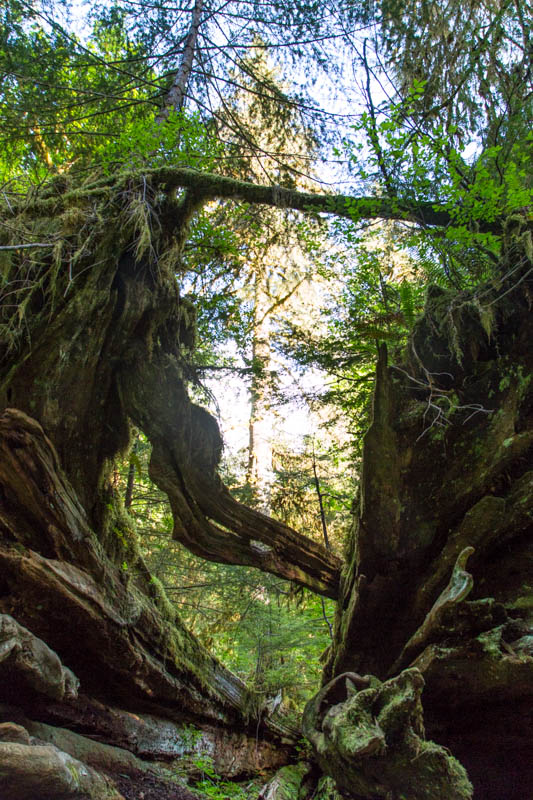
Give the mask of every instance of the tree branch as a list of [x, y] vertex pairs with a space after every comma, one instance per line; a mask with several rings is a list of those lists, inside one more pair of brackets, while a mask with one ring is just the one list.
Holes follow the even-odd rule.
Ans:
[[50, 248], [54, 246], [53, 242], [47, 243], [30, 243], [7, 245], [0, 245], [0, 251], [9, 251], [25, 249], [34, 248]]
[[[329, 214], [354, 221], [385, 219], [409, 222], [425, 227], [446, 227], [453, 224], [454, 218], [448, 209], [432, 201], [392, 197], [368, 196], [361, 197], [339, 194], [306, 193], [276, 185], [263, 185], [184, 167], [166, 166], [136, 173], [129, 172], [108, 177], [58, 196], [56, 191], [51, 191], [36, 202], [23, 204], [26, 214], [34, 210], [57, 209], [58, 203], [66, 204], [75, 200], [109, 194], [110, 189], [121, 190], [124, 185], [130, 186], [136, 179], [149, 181], [163, 190], [170, 192], [180, 188], [193, 190], [194, 201], [185, 220], [183, 204], [178, 202], [176, 206], [182, 223], [204, 203], [212, 199], [229, 199], [316, 214]], [[486, 233], [502, 234], [503, 220], [497, 219], [489, 224], [478, 220], [478, 231]]]
[[223, 198], [239, 200], [310, 213], [325, 213], [354, 220], [382, 218], [412, 222], [425, 226], [447, 226], [453, 221], [449, 211], [430, 201], [418, 201], [384, 197], [356, 197], [339, 194], [330, 195], [301, 192], [276, 185], [267, 186], [239, 180], [211, 173], [201, 172], [187, 168], [162, 167], [146, 173], [146, 177], [152, 179], [156, 183], [164, 184], [168, 189], [193, 188], [198, 196], [202, 196], [206, 200], [217, 198]]
[[174, 519], [173, 537], [198, 556], [214, 562], [252, 566], [300, 584], [319, 594], [336, 599], [339, 589], [341, 561], [323, 546], [280, 522], [238, 503], [223, 484], [217, 471], [222, 451], [222, 439], [216, 420], [204, 409], [190, 402], [183, 379], [176, 342], [177, 336], [168, 337], [170, 316], [177, 324], [180, 312], [177, 295], [163, 293], [157, 298], [149, 287], [144, 288], [137, 272], [133, 275], [122, 274], [124, 308], [143, 307], [145, 303], [156, 310], [166, 324], [157, 335], [154, 331], [153, 348], [145, 338], [135, 335], [122, 361], [124, 366], [116, 374], [117, 386], [123, 409], [136, 426], [143, 431], [153, 446], [149, 476], [168, 495]]

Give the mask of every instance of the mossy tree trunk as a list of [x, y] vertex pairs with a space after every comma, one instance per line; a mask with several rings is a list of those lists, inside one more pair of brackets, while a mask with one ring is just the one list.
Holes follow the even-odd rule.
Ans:
[[[472, 292], [454, 293], [430, 287], [425, 314], [416, 324], [403, 364], [389, 364], [385, 347], [381, 349], [377, 370], [372, 423], [364, 439], [362, 481], [351, 538], [351, 552], [343, 575], [335, 636], [325, 671], [325, 693], [307, 709], [307, 729], [321, 764], [358, 798], [399, 796], [422, 797], [469, 797], [470, 791], [452, 763], [447, 790], [437, 789], [434, 754], [420, 748], [417, 777], [409, 776], [413, 761], [405, 761], [417, 730], [415, 686], [419, 684], [427, 737], [446, 747], [466, 766], [478, 798], [524, 798], [533, 784], [533, 753], [530, 710], [533, 697], [533, 278], [530, 231], [523, 232], [521, 241], [510, 242], [502, 264], [502, 277]], [[403, 712], [402, 737], [390, 714]]]
[[[320, 545], [286, 527], [235, 502], [216, 473], [223, 443], [215, 419], [188, 399], [186, 383], [194, 377], [187, 366], [195, 337], [194, 309], [180, 299], [174, 277], [182, 230], [174, 217], [165, 234], [166, 197], [141, 179], [96, 196], [82, 192], [66, 201], [63, 186], [35, 206], [8, 212], [17, 237], [48, 238], [51, 248], [3, 249], [0, 362], [0, 619], [4, 622], [0, 663], [0, 721], [37, 712], [41, 720], [62, 722], [116, 745], [117, 715], [133, 711], [143, 731], [152, 719], [150, 752], [168, 758], [180, 725], [190, 722], [201, 726], [215, 750], [224, 739], [233, 756], [224, 759], [242, 773], [285, 762], [295, 731], [263, 708], [244, 684], [207, 653], [184, 627], [136, 552], [131, 524], [113, 485], [114, 463], [129, 449], [131, 424], [144, 432], [153, 445], [150, 474], [171, 500], [175, 537], [204, 558], [228, 563], [252, 565], [299, 582], [323, 594], [337, 596], [340, 563]], [[61, 676], [65, 664], [81, 683], [79, 690], [57, 689], [48, 664]], [[164, 745], [153, 744], [166, 720], [176, 726]], [[138, 730], [125, 745], [138, 752]], [[20, 658], [23, 650], [37, 654], [29, 661]]]
[[[131, 422], [146, 434], [153, 446], [150, 475], [169, 496], [174, 516], [174, 536], [196, 553], [214, 561], [255, 566], [306, 586], [334, 598], [338, 592], [339, 561], [326, 549], [280, 523], [236, 503], [216, 473], [223, 445], [216, 421], [206, 411], [190, 402], [187, 393], [188, 359], [195, 337], [194, 310], [179, 298], [174, 274], [180, 247], [173, 249], [174, 260], [165, 266], [160, 252], [173, 243], [149, 241], [142, 256], [143, 240], [155, 225], [162, 227], [169, 206], [162, 199], [156, 223], [150, 201], [157, 201], [157, 188], [147, 193], [146, 186], [127, 186], [94, 206], [88, 198], [76, 198], [69, 208], [59, 199], [54, 213], [60, 228], [79, 218], [96, 227], [90, 246], [79, 242], [79, 229], [69, 250], [67, 244], [58, 267], [52, 260], [35, 265], [24, 250], [5, 273], [15, 286], [24, 270], [36, 270], [38, 279], [28, 287], [22, 322], [5, 307], [6, 330], [12, 325], [13, 342], [7, 342], [0, 356], [0, 406], [15, 407], [36, 418], [54, 443], [60, 462], [100, 537], [110, 536], [113, 501], [110, 476], [114, 460], [128, 449]], [[129, 199], [116, 209], [116, 218], [106, 212], [107, 224], [98, 223], [102, 205], [113, 205], [124, 193]], [[28, 227], [45, 223], [33, 212], [26, 212]], [[85, 248], [73, 274], [69, 263]], [[173, 222], [170, 228], [181, 239], [181, 229]]]

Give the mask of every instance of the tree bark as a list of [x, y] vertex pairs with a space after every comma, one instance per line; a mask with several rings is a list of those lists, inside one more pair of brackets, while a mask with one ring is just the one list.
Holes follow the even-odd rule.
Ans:
[[[209, 733], [212, 742], [227, 742], [226, 763], [241, 764], [241, 774], [286, 761], [295, 733], [277, 714], [267, 714], [254, 693], [206, 652], [184, 627], [136, 551], [135, 538], [113, 480], [115, 459], [128, 451], [132, 421], [153, 442], [152, 475], [169, 494], [174, 515], [176, 536], [195, 550], [214, 559], [257, 566], [334, 595], [338, 591], [339, 562], [302, 535], [236, 503], [221, 482], [217, 472], [222, 443], [217, 424], [207, 412], [191, 403], [187, 395], [188, 357], [195, 337], [194, 310], [179, 298], [173, 269], [150, 259], [156, 248], [151, 241], [144, 256], [139, 255], [142, 233], [150, 230], [152, 207], [158, 202], [144, 182], [124, 188], [103, 204], [110, 215], [103, 220], [89, 198], [69, 210], [91, 234], [64, 231], [59, 199], [55, 215], [40, 217], [26, 208], [15, 220], [20, 227], [53, 223], [59, 228], [65, 263], [23, 250], [10, 254], [9, 280], [24, 288], [22, 308], [12, 312], [9, 295], [0, 306], [0, 321], [7, 336], [0, 343], [0, 619], [7, 618], [0, 657], [0, 721], [38, 714], [41, 722], [71, 726], [116, 745], [117, 720], [145, 714], [151, 721], [152, 752], [158, 735], [184, 741], [191, 721]], [[77, 696], [50, 694], [47, 664], [55, 666], [60, 688], [67, 673], [82, 684]], [[9, 758], [3, 774], [16, 775], [18, 754], [8, 742], [0, 754]], [[50, 751], [49, 764], [61, 787], [60, 761]], [[20, 651], [41, 654], [28, 664], [17, 655]], [[31, 281], [27, 282], [27, 258], [32, 258]], [[124, 745], [137, 753], [134, 735]]]
[[170, 114], [171, 110], [178, 112], [183, 108], [194, 58], [198, 34], [200, 26], [204, 0], [195, 0], [190, 28], [186, 37], [180, 66], [175, 75], [172, 86], [167, 94], [162, 108], [156, 117], [156, 122], [160, 124], [166, 121]]
[[254, 270], [254, 303], [252, 321], [252, 370], [250, 392], [249, 439], [248, 452], [247, 484], [251, 489], [258, 508], [265, 514], [270, 514], [270, 498], [272, 479], [272, 423], [270, 411], [271, 387], [271, 378], [270, 317], [267, 311], [271, 302], [267, 292], [265, 266], [259, 263]]
[[[493, 800], [503, 797], [518, 800], [533, 781], [533, 750], [529, 733], [529, 707], [533, 698], [533, 618], [531, 614], [533, 507], [533, 363], [532, 266], [527, 241], [530, 232], [509, 247], [501, 266], [502, 278], [472, 292], [459, 294], [430, 287], [424, 316], [416, 323], [404, 363], [389, 367], [385, 347], [381, 349], [373, 401], [373, 420], [364, 440], [361, 488], [351, 538], [351, 551], [343, 579], [335, 634], [324, 676], [325, 683], [349, 671], [387, 683], [415, 671], [425, 683], [422, 701], [427, 736], [450, 750], [467, 769], [478, 799]], [[326, 757], [335, 740], [327, 711], [340, 701], [332, 696], [310, 722], [311, 735], [319, 746], [323, 735], [330, 742], [320, 759], [342, 785], [347, 768]], [[386, 797], [396, 778], [385, 779], [386, 767], [381, 772], [382, 787], [370, 796]], [[428, 783], [421, 774], [419, 788], [402, 789], [411, 798], [426, 797], [421, 788]], [[346, 708], [363, 703], [363, 690], [357, 685], [352, 694], [361, 700], [344, 700]], [[393, 745], [386, 735], [377, 749], [386, 753]], [[370, 760], [359, 774], [376, 777]], [[464, 796], [443, 791], [438, 797]], [[357, 720], [356, 706], [348, 715]], [[356, 727], [353, 737], [363, 733]]]
[[116, 544], [111, 530], [113, 500], [108, 475], [113, 458], [128, 448], [131, 421], [146, 434], [153, 446], [151, 473], [157, 484], [168, 493], [174, 515], [174, 536], [194, 552], [214, 561], [255, 566], [335, 598], [338, 588], [340, 561], [323, 547], [286, 526], [235, 502], [216, 473], [223, 443], [215, 419], [189, 401], [183, 375], [187, 368], [184, 353], [194, 340], [194, 311], [179, 299], [173, 273], [155, 276], [149, 262], [136, 262], [127, 245], [111, 232], [96, 265], [88, 265], [74, 292], [69, 294], [68, 272], [63, 270], [57, 294], [64, 298], [46, 324], [36, 330], [26, 352], [19, 354], [15, 365], [6, 351], [0, 379], [0, 403], [14, 406], [39, 419], [54, 442], [69, 479], [96, 530]]
[[[95, 535], [73, 489], [60, 468], [58, 455], [39, 424], [22, 412], [10, 408], [0, 416], [0, 721], [20, 721], [24, 730], [54, 745], [51, 750], [36, 751], [29, 740], [17, 748], [0, 745], [5, 800], [18, 798], [15, 783], [24, 795], [35, 776], [28, 766], [39, 756], [55, 784], [57, 797], [93, 797], [92, 789], [66, 784], [55, 746], [85, 763], [99, 759], [89, 741], [67, 735], [70, 727], [149, 759], [180, 759], [187, 750], [187, 725], [199, 725], [206, 747], [216, 755], [219, 771], [229, 776], [284, 763], [290, 750], [280, 739], [290, 742], [295, 733], [275, 714], [268, 715], [240, 680], [203, 649], [183, 625], [139, 557], [125, 569], [110, 558]], [[140, 765], [123, 750], [101, 755], [103, 772], [136, 773]], [[95, 800], [108, 784], [96, 774], [91, 778]], [[36, 729], [35, 720], [63, 726], [67, 731]], [[35, 786], [31, 791], [32, 798], [42, 798]]]

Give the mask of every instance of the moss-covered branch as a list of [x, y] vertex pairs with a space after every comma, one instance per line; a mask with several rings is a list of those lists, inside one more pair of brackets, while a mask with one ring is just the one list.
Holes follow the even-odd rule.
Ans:
[[[43, 210], [48, 206], [55, 206], [58, 201], [68, 204], [81, 198], [104, 196], [140, 180], [167, 193], [181, 188], [189, 190], [194, 194], [194, 209], [211, 199], [222, 198], [316, 214], [329, 214], [355, 221], [382, 219], [410, 222], [425, 227], [446, 227], [453, 223], [454, 216], [446, 207], [436, 202], [411, 198], [348, 195], [302, 192], [277, 185], [263, 185], [185, 167], [165, 167], [115, 174], [69, 190], [68, 178], [61, 177], [52, 181], [47, 191], [41, 193], [40, 198], [31, 203], [25, 202], [26, 210], [33, 208]], [[501, 219], [490, 223], [478, 223], [479, 229], [485, 232], [501, 233], [503, 228]]]
[[325, 213], [355, 220], [380, 218], [402, 220], [430, 226], [447, 226], [451, 221], [451, 216], [447, 210], [433, 203], [425, 201], [416, 202], [384, 197], [353, 197], [348, 195], [308, 193], [285, 188], [277, 185], [267, 186], [238, 180], [224, 176], [183, 168], [162, 168], [151, 173], [152, 179], [159, 183], [163, 183], [169, 188], [189, 188], [207, 199], [216, 198], [225, 198], [289, 209], [310, 213]]

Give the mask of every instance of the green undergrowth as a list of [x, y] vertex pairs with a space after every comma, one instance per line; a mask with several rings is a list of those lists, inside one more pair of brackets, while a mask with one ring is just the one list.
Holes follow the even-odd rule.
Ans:
[[255, 783], [242, 784], [222, 778], [216, 771], [213, 760], [209, 755], [199, 753], [192, 761], [193, 768], [201, 773], [201, 777], [192, 783], [192, 788], [200, 792], [201, 796], [209, 798], [212, 800], [250, 800], [257, 795], [258, 785]]
[[191, 724], [185, 729], [186, 749], [184, 756], [171, 767], [160, 767], [161, 774], [165, 779], [173, 781], [191, 790], [201, 798], [210, 798], [210, 800], [257, 800], [259, 792], [266, 779], [259, 775], [255, 777], [238, 780], [230, 780], [220, 775], [213, 758], [202, 746], [202, 731]]

